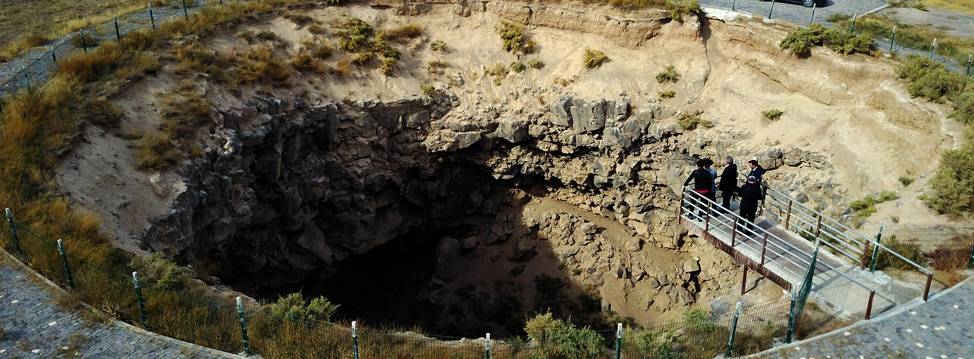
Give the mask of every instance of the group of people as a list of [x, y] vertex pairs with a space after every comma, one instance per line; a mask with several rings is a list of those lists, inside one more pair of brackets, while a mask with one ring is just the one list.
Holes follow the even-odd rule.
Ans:
[[748, 161], [749, 172], [746, 177], [746, 181], [742, 186], [738, 186], [738, 168], [733, 158], [729, 156], [725, 158], [725, 165], [720, 175], [717, 174], [717, 170], [713, 168], [714, 162], [708, 158], [699, 158], [696, 163], [698, 168], [693, 171], [683, 185], [687, 186], [693, 181], [693, 190], [712, 201], [716, 203], [718, 190], [721, 194], [721, 205], [724, 210], [730, 211], [732, 199], [735, 195], [740, 197], [739, 214], [750, 223], [744, 224], [749, 228], [755, 219], [759, 204], [763, 197], [762, 181], [765, 171], [755, 158]]

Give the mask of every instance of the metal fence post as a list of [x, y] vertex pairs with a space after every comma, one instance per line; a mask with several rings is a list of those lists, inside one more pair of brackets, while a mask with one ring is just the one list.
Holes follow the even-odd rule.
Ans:
[[144, 301], [142, 290], [138, 275], [138, 272], [134, 271], [132, 274], [132, 280], [136, 298], [138, 306], [140, 313], [140, 323], [144, 328], [148, 328], [147, 323], [147, 318]]
[[622, 342], [624, 333], [623, 327], [622, 323], [617, 323], [616, 337], [615, 346], [615, 359], [621, 359]]
[[29, 70], [27, 65], [24, 65], [23, 68], [24, 76], [26, 84], [26, 87], [28, 91], [31, 91], [31, 86], [29, 74]]
[[784, 227], [787, 231], [788, 230], [792, 209], [793, 204], [793, 200], [789, 199], [786, 215]]
[[875, 245], [873, 247], [872, 255], [870, 261], [870, 272], [875, 272], [876, 267], [878, 259], [879, 252], [881, 249], [880, 242], [881, 242], [884, 225], [881, 225], [878, 233], [877, 233]]
[[705, 226], [705, 231], [709, 231], [710, 227], [711, 211], [712, 202], [708, 200], [707, 207], [706, 211], [707, 211], [706, 215], [707, 215]]
[[736, 1], [738, 0], [733, 0], [732, 7], [732, 11], [736, 11]]
[[971, 77], [972, 73], [972, 67], [974, 67], [974, 55], [969, 55], [966, 68], [966, 75]]
[[850, 32], [854, 34], [856, 31], [856, 25], [858, 17], [858, 15], [854, 15], [852, 20]]
[[969, 260], [968, 267], [970, 269], [974, 269], [974, 246], [972, 246], [971, 252]]
[[933, 274], [932, 273], [928, 273], [925, 287], [923, 295], [923, 301], [926, 302], [928, 301], [932, 282], [933, 278]]
[[896, 39], [897, 27], [898, 26], [894, 25], [891, 35], [891, 41], [889, 51], [892, 52], [893, 52], [895, 44]]
[[151, 6], [151, 1], [150, 1], [147, 6], [148, 10], [148, 14], [150, 18], [150, 21], [152, 29], [155, 29], [156, 27], [156, 23], [155, 23], [153, 10]]
[[247, 355], [250, 355], [250, 344], [248, 332], [248, 328], [247, 321], [244, 309], [244, 305], [240, 296], [237, 296], [235, 300], [236, 308], [240, 323], [242, 344], [244, 353]]
[[491, 344], [490, 333], [486, 333], [486, 340], [484, 345], [485, 353], [485, 359], [490, 359], [491, 357]]
[[742, 266], [743, 270], [742, 268], [743, 275], [742, 273], [741, 292], [741, 296], [745, 295], [746, 291], [747, 276], [748, 268], [746, 264], [745, 264], [743, 265]]
[[762, 241], [761, 262], [760, 263], [762, 267], [765, 263], [765, 259], [767, 241], [769, 234], [768, 232], [765, 232], [765, 236], [764, 234]]
[[359, 348], [357, 330], [357, 323], [356, 321], [352, 321], [352, 326], [353, 352], [353, 359], [359, 359]]
[[796, 324], [795, 312], [797, 299], [797, 291], [792, 290], [790, 303], [789, 310], [788, 327], [786, 335], [786, 343], [791, 343], [794, 335]]
[[732, 248], [735, 246], [736, 242], [736, 236], [738, 229], [738, 222], [739, 218], [735, 218], [732, 230], [731, 247]]
[[114, 20], [114, 25], [116, 36], [116, 41], [120, 40], [121, 37], [118, 23], [117, 18], [117, 16], [115, 16], [113, 22]]
[[871, 318], [871, 314], [873, 305], [873, 302], [875, 294], [875, 290], [871, 290], [869, 297], [865, 314], [865, 319], [867, 320]]
[[186, 0], [182, 0], [182, 9], [184, 14], [184, 18], [187, 19], [188, 19], [188, 12], [186, 4]]
[[52, 48], [51, 53], [52, 58], [52, 62], [56, 68], [57, 64], [57, 57], [55, 49]]
[[87, 46], [87, 42], [85, 38], [84, 28], [79, 30], [79, 35], [83, 51], [86, 55], [88, 53]]
[[725, 353], [725, 357], [732, 357], [733, 349], [736, 333], [739, 318], [741, 313], [742, 301], [739, 300], [736, 305], [735, 313], [732, 319], [730, 333], [727, 348]]
[[810, 16], [809, 26], [810, 26], [815, 23], [815, 18], [817, 7], [817, 3], [813, 3], [813, 5], [811, 11], [811, 18]]
[[72, 273], [69, 266], [66, 254], [64, 248], [62, 239], [57, 239], [57, 250], [61, 259], [63, 270], [65, 274], [66, 279], [70, 288], [74, 289], [75, 286]]
[[771, 2], [770, 9], [768, 15], [768, 19], [772, 19], [773, 12], [775, 3], [776, 3], [776, 0], [772, 0]]
[[937, 49], [938, 45], [938, 39], [935, 38], [933, 41], [929, 56], [930, 59], [933, 59]]
[[10, 208], [5, 208], [5, 216], [11, 231], [11, 243], [14, 250], [17, 254], [23, 254], [19, 244], [19, 240], [15, 225], [14, 217]]

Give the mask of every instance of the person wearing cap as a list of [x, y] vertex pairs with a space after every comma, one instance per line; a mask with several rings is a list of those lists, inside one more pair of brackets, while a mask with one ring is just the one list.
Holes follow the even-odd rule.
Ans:
[[726, 165], [721, 173], [718, 188], [721, 192], [722, 198], [722, 207], [728, 210], [731, 208], [731, 200], [734, 194], [738, 190], [737, 181], [738, 173], [737, 166], [734, 161], [733, 157], [728, 156], [725, 160]]
[[749, 176], [747, 179], [746, 184], [737, 190], [737, 192], [740, 196], [740, 216], [747, 220], [744, 224], [745, 228], [751, 229], [753, 225], [762, 195], [762, 191], [757, 177], [753, 176]]

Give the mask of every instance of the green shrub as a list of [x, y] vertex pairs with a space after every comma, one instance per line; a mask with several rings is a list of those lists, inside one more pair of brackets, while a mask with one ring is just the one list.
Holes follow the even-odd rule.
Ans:
[[448, 62], [437, 60], [433, 60], [428, 63], [427, 67], [429, 74], [443, 74], [445, 69], [450, 66]]
[[696, 334], [702, 334], [713, 333], [717, 328], [711, 316], [706, 311], [699, 309], [692, 309], [683, 313], [683, 318], [690, 332]]
[[584, 66], [588, 69], [593, 69], [599, 67], [610, 60], [603, 52], [593, 49], [586, 49], [584, 55]]
[[909, 175], [903, 175], [898, 178], [898, 181], [905, 187], [906, 187], [912, 184], [915, 180], [915, 178]]
[[632, 336], [635, 343], [636, 348], [640, 354], [646, 355], [648, 357], [664, 359], [672, 359], [683, 358], [684, 356], [676, 350], [675, 345], [678, 339], [676, 334], [668, 330], [636, 330]]
[[951, 72], [942, 68], [939, 68], [928, 72], [913, 82], [908, 85], [908, 90], [911, 96], [916, 97], [923, 97], [934, 101], [941, 102], [944, 97], [958, 94], [964, 89], [965, 83], [965, 79], [960, 75]]
[[680, 76], [677, 72], [674, 66], [668, 65], [664, 70], [656, 75], [656, 80], [661, 84], [667, 82], [676, 83], [680, 80]]
[[292, 293], [286, 296], [280, 297], [276, 302], [266, 305], [274, 317], [280, 320], [287, 320], [300, 323], [329, 322], [338, 309], [339, 305], [334, 304], [324, 297], [316, 297], [307, 304], [300, 293]]
[[512, 63], [510, 67], [513, 72], [518, 73], [524, 72], [526, 70], [526, 66], [522, 63], [518, 61], [516, 61]]
[[164, 170], [178, 163], [186, 156], [184, 154], [170, 138], [168, 135], [157, 132], [151, 132], [143, 135], [136, 144], [136, 158], [137, 166], [142, 169], [155, 170]]
[[946, 151], [942, 156], [940, 166], [930, 183], [932, 193], [924, 198], [925, 202], [936, 211], [955, 217], [969, 217], [974, 210], [974, 129], [968, 128], [965, 138], [966, 143], [959, 149]]
[[675, 91], [669, 90], [665, 91], [660, 91], [659, 93], [659, 97], [664, 99], [671, 98], [675, 97], [676, 94]]
[[410, 24], [406, 24], [387, 30], [383, 30], [380, 34], [381, 37], [387, 40], [395, 42], [404, 43], [420, 36], [424, 33], [423, 27], [418, 24], [412, 23]]
[[770, 109], [772, 110], [763, 111], [762, 114], [765, 119], [771, 121], [776, 121], [780, 119], [784, 113], [784, 112], [778, 109]]
[[603, 352], [602, 337], [595, 331], [587, 327], [579, 329], [572, 324], [553, 318], [552, 314], [548, 312], [534, 317], [527, 322], [524, 329], [534, 344], [544, 355], [562, 358], [595, 358]]
[[865, 33], [854, 34], [848, 31], [844, 31], [835, 29], [829, 29], [826, 33], [826, 45], [831, 49], [843, 55], [856, 54], [856, 53], [870, 55], [874, 54], [876, 50], [873, 34]]
[[543, 345], [549, 342], [550, 335], [560, 326], [564, 324], [559, 320], [554, 319], [551, 312], [547, 312], [544, 314], [539, 314], [526, 322], [524, 330], [530, 339], [537, 345]]
[[827, 29], [819, 24], [814, 24], [808, 27], [796, 29], [788, 33], [784, 39], [779, 43], [779, 47], [783, 50], [791, 53], [797, 56], [808, 56], [812, 47], [820, 45], [823, 43]]
[[[921, 265], [926, 265], [926, 260], [919, 244], [911, 243], [899, 240], [895, 235], [886, 240], [882, 241], [881, 244], [890, 250], [912, 261]], [[892, 268], [904, 270], [910, 270], [916, 268], [907, 262], [883, 250], [877, 255], [876, 269], [883, 269]]]
[[544, 67], [546, 65], [540, 59], [534, 58], [536, 59], [530, 59], [528, 62], [528, 66], [534, 69], [540, 69]]
[[503, 49], [508, 52], [525, 54], [533, 52], [535, 47], [535, 43], [527, 37], [524, 31], [523, 25], [507, 21], [503, 21], [498, 25], [497, 30], [503, 42]]
[[445, 52], [449, 50], [449, 48], [448, 44], [441, 40], [435, 40], [430, 44], [430, 48], [434, 51], [439, 52]]
[[421, 85], [421, 90], [424, 95], [429, 96], [427, 97], [432, 96], [435, 92], [435, 88], [432, 84], [428, 83], [425, 83]]
[[853, 213], [853, 224], [858, 227], [864, 220], [877, 212], [876, 205], [893, 200], [897, 199], [898, 195], [894, 192], [890, 191], [883, 191], [877, 195], [868, 195], [861, 199], [852, 201], [849, 206]]
[[485, 75], [492, 77], [494, 81], [495, 85], [499, 85], [501, 81], [509, 72], [509, 68], [499, 63], [495, 63], [490, 65], [485, 68]]
[[355, 18], [350, 18], [340, 25], [338, 34], [340, 38], [339, 43], [341, 49], [350, 52], [363, 52], [371, 49], [372, 45], [372, 40], [374, 33], [374, 28], [368, 23], [362, 20]]
[[183, 289], [185, 285], [192, 276], [192, 274], [187, 268], [178, 266], [177, 264], [159, 253], [154, 253], [146, 257], [134, 260], [132, 266], [138, 270], [140, 274], [140, 278], [149, 286], [156, 288], [170, 290], [176, 290]]
[[835, 51], [845, 55], [858, 53], [870, 55], [875, 53], [875, 46], [872, 35], [867, 33], [855, 34], [845, 30], [833, 28], [826, 28], [819, 24], [814, 24], [808, 27], [796, 29], [790, 32], [786, 36], [779, 44], [780, 49], [801, 57], [808, 56], [812, 47], [817, 46], [826, 46]]
[[675, 21], [682, 22], [684, 17], [701, 15], [703, 12], [697, 0], [667, 0], [664, 6], [667, 11], [669, 18]]
[[953, 99], [954, 110], [950, 115], [951, 118], [967, 125], [971, 125], [974, 124], [974, 84], [970, 83], [966, 86], [965, 91]]
[[685, 113], [678, 118], [678, 123], [681, 128], [686, 131], [691, 131], [696, 129], [701, 126], [708, 128], [715, 126], [711, 121], [706, 120], [702, 118], [702, 112], [693, 112], [691, 113]]

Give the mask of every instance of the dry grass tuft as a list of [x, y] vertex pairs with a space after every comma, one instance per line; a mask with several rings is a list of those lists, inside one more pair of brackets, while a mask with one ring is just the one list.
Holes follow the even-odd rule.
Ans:
[[607, 55], [602, 52], [598, 50], [592, 49], [586, 49], [584, 55], [583, 61], [584, 65], [587, 69], [593, 69], [599, 67], [610, 60]]
[[386, 40], [399, 43], [403, 43], [423, 35], [424, 31], [423, 27], [418, 24], [412, 23], [403, 25], [388, 30], [384, 30], [379, 34]]

